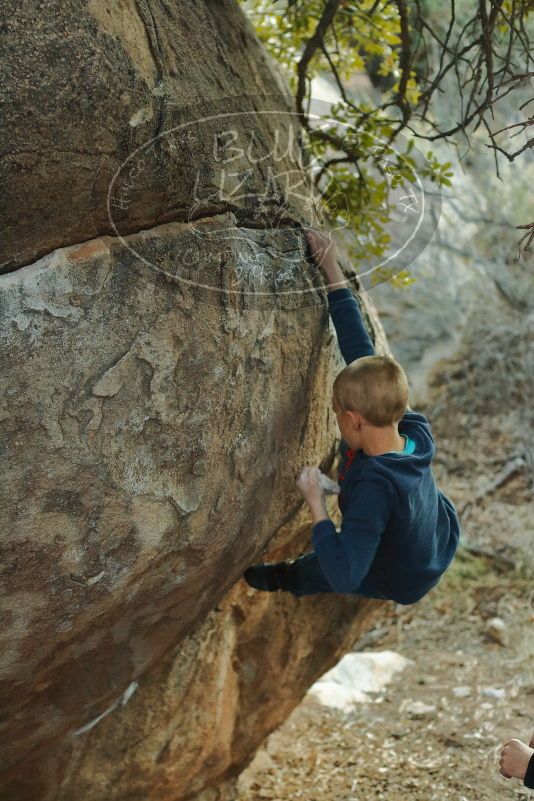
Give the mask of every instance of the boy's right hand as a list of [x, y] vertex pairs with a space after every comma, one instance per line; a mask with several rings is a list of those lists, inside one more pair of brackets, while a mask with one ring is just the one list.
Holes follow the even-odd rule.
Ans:
[[314, 259], [328, 277], [329, 273], [337, 268], [337, 256], [334, 242], [331, 238], [330, 234], [326, 235], [314, 229], [304, 229], [307, 242], [310, 248], [311, 254]]
[[327, 278], [328, 292], [333, 291], [342, 287], [347, 287], [347, 282], [343, 273], [337, 262], [337, 254], [335, 246], [330, 233], [324, 234], [314, 229], [304, 229], [307, 242], [308, 242], [312, 256]]

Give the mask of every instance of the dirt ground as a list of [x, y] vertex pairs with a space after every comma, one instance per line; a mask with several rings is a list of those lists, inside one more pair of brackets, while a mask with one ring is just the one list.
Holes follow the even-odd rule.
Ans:
[[[271, 735], [256, 760], [261, 770], [256, 770], [239, 796], [240, 801], [302, 799], [309, 801], [369, 801], [380, 798], [395, 801], [496, 801], [529, 797], [520, 781], [503, 779], [497, 769], [499, 745], [508, 737], [530, 738], [534, 727], [534, 659], [532, 591], [528, 579], [509, 570], [498, 572], [484, 559], [466, 556], [461, 557], [437, 590], [413, 608], [393, 608], [387, 625], [377, 631], [377, 640], [365, 650], [393, 650], [414, 661], [370, 702], [356, 705], [349, 713], [326, 707], [307, 697], [279, 730]], [[498, 614], [506, 622], [508, 643], [504, 646], [492, 641], [485, 632], [488, 619]], [[416, 700], [428, 706], [419, 720], [409, 706]]]
[[[495, 319], [472, 327], [458, 356], [441, 364], [431, 378], [429, 401], [422, 410], [431, 421], [437, 446], [433, 470], [439, 487], [453, 498], [462, 519], [463, 548], [437, 588], [412, 608], [390, 605], [387, 617], [365, 643], [355, 644], [355, 650], [395, 651], [413, 661], [384, 690], [347, 711], [329, 708], [308, 696], [281, 727], [270, 735], [251, 766], [240, 778], [239, 801], [279, 800], [334, 801], [502, 801], [534, 798], [519, 780], [505, 780], [498, 772], [499, 745], [510, 736], [528, 740], [534, 731], [534, 621], [532, 467], [532, 343], [520, 317], [502, 308], [501, 328], [495, 326]], [[488, 633], [489, 621], [498, 616], [505, 628], [493, 636]], [[426, 707], [413, 707], [413, 702], [422, 702]]]

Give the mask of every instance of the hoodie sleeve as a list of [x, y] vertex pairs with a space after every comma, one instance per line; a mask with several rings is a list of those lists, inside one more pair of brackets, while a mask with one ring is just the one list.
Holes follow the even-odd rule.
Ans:
[[524, 779], [524, 786], [530, 789], [534, 789], [534, 753], [530, 759], [528, 764], [526, 773]]
[[321, 567], [334, 592], [347, 593], [356, 591], [361, 582], [368, 573], [385, 529], [393, 510], [394, 498], [394, 489], [389, 483], [376, 479], [358, 482], [351, 492], [349, 504], [344, 515], [339, 534], [331, 520], [323, 520], [312, 526], [312, 538], [314, 549]]
[[[347, 287], [343, 287], [327, 294], [329, 312], [334, 325], [341, 354], [346, 364], [360, 357], [375, 354], [374, 346], [364, 325], [358, 303], [351, 289]], [[341, 439], [339, 450], [343, 457], [349, 445]]]
[[351, 289], [346, 286], [328, 293], [327, 297], [329, 310], [336, 331], [339, 347], [345, 363], [348, 364], [358, 358], [375, 354], [375, 349], [363, 321], [358, 303]]

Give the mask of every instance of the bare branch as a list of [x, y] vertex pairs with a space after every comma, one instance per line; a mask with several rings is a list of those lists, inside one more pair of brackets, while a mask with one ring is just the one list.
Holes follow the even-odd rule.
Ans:
[[297, 66], [298, 83], [296, 101], [297, 111], [304, 122], [306, 117], [303, 107], [303, 102], [306, 92], [306, 76], [308, 67], [315, 53], [322, 43], [325, 32], [331, 24], [342, 0], [327, 0], [323, 13], [311, 37], [307, 42], [300, 60]]

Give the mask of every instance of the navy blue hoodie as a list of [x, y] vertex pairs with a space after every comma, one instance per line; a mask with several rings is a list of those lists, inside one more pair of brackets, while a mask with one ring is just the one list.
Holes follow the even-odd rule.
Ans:
[[[343, 518], [339, 534], [331, 520], [320, 521], [312, 527], [312, 540], [319, 563], [334, 592], [345, 593], [357, 592], [360, 587], [401, 604], [411, 604], [421, 599], [438, 581], [451, 562], [458, 546], [460, 527], [454, 503], [437, 488], [431, 466], [435, 445], [429, 422], [425, 416], [409, 409], [398, 423], [399, 433], [406, 436], [411, 447], [402, 451], [370, 456], [361, 449], [354, 451], [342, 440], [341, 445], [340, 493], [339, 504]], [[341, 288], [328, 294], [328, 303], [343, 358], [347, 364], [360, 357], [374, 354], [375, 350], [363, 323], [357, 301], [350, 288]]]

